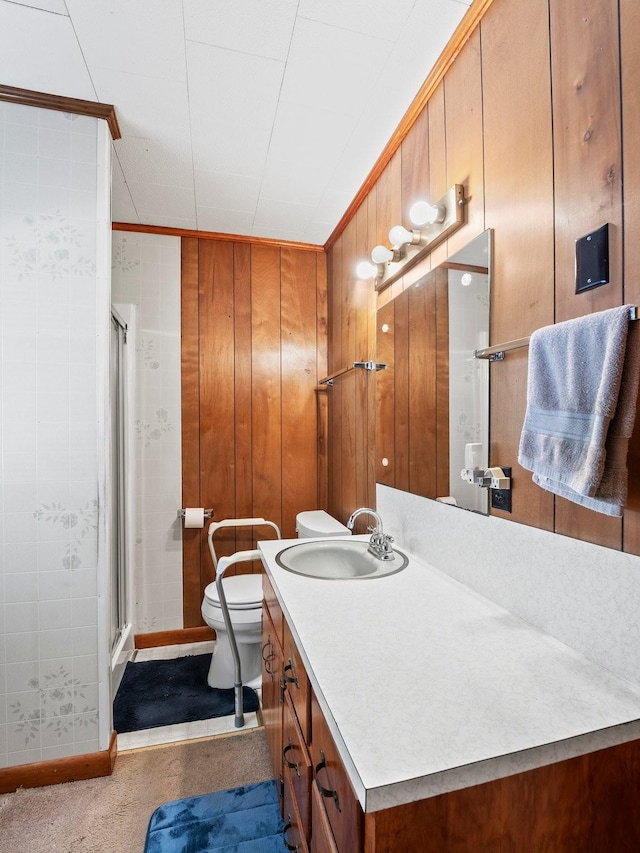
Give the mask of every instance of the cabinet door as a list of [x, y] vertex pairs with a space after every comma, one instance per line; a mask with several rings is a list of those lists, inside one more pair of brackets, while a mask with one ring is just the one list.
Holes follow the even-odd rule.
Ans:
[[303, 824], [297, 809], [295, 796], [292, 787], [286, 779], [284, 785], [283, 817], [285, 821], [284, 836], [285, 848], [293, 853], [308, 853], [308, 848]]
[[273, 764], [274, 776], [277, 781], [282, 780], [283, 698], [282, 673], [283, 663], [282, 650], [266, 605], [263, 609], [262, 636], [263, 641], [262, 652], [262, 714], [268, 743]]
[[295, 642], [288, 625], [285, 620], [283, 638], [284, 670], [284, 677], [287, 693], [290, 697], [298, 720], [303, 737], [306, 743], [310, 743], [310, 708], [309, 704], [311, 691], [307, 674]]
[[291, 787], [295, 799], [296, 807], [300, 820], [300, 826], [307, 842], [310, 837], [310, 801], [311, 763], [306, 744], [302, 738], [301, 732], [292, 705], [290, 697], [286, 694], [284, 705], [283, 728], [283, 753], [282, 758], [284, 782]]
[[316, 784], [313, 784], [311, 790], [311, 809], [312, 817], [311, 824], [312, 830], [310, 848], [310, 853], [339, 853], [338, 849], [336, 845], [328, 818], [325, 806]]
[[312, 692], [311, 699], [311, 723], [313, 735], [310, 752], [313, 765], [313, 784], [320, 795], [333, 835], [339, 853], [359, 853], [363, 848], [363, 812], [352, 788], [345, 769], [316, 698]]
[[281, 646], [283, 643], [283, 627], [284, 619], [282, 610], [268, 575], [265, 572], [262, 577], [263, 598], [269, 612], [275, 631], [276, 636]]

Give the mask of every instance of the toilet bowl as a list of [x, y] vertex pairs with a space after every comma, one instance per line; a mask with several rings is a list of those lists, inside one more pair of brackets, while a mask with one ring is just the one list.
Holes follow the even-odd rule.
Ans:
[[[226, 598], [242, 669], [242, 680], [245, 685], [255, 688], [260, 686], [261, 675], [262, 601], [262, 579], [260, 574], [244, 574], [226, 578], [222, 581]], [[214, 581], [206, 587], [201, 609], [202, 616], [207, 625], [215, 630], [217, 639], [213, 651], [207, 679], [210, 687], [226, 689], [234, 687], [235, 681], [234, 659], [216, 585]]]
[[[260, 574], [240, 574], [223, 578], [221, 582], [223, 587], [241, 667], [242, 683], [255, 689], [260, 686], [262, 661], [262, 578]], [[201, 609], [202, 617], [207, 625], [216, 631], [216, 640], [207, 678], [210, 687], [226, 689], [235, 687], [235, 663], [216, 583], [215, 580], [206, 586]], [[352, 535], [350, 530], [323, 510], [301, 512], [296, 517], [296, 530], [299, 538], [342, 536]], [[265, 525], [274, 529], [280, 539], [280, 531], [274, 523], [260, 518], [231, 519], [210, 523], [208, 540], [214, 568], [217, 568], [218, 562], [213, 544], [213, 534], [221, 527], [232, 527]], [[260, 558], [258, 552], [238, 552], [232, 559]]]

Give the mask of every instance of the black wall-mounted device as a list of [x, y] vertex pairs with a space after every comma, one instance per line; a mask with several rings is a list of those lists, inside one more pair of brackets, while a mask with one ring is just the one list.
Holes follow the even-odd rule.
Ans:
[[609, 224], [607, 223], [596, 230], [576, 240], [576, 294], [585, 291], [609, 282]]

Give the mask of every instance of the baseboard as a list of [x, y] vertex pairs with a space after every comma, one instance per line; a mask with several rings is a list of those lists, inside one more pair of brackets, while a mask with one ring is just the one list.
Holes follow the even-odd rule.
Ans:
[[108, 750], [88, 754], [21, 765], [0, 769], [0, 794], [12, 792], [20, 788], [32, 788], [88, 779], [111, 775], [117, 755], [117, 735], [115, 731], [112, 733]]
[[174, 645], [210, 641], [215, 639], [215, 631], [207, 626], [198, 626], [200, 627], [186, 628], [159, 632], [140, 634], [135, 635], [134, 642], [136, 649], [144, 649], [169, 645]]

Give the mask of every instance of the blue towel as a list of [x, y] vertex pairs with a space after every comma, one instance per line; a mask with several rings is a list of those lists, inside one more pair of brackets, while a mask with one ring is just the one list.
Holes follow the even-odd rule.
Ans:
[[619, 516], [626, 501], [627, 487], [626, 454], [635, 418], [640, 364], [636, 333], [628, 334], [632, 306], [623, 306], [543, 328], [533, 334], [530, 341], [526, 415], [521, 437], [518, 462], [533, 473], [533, 480], [542, 487], [572, 501], [608, 515]]

